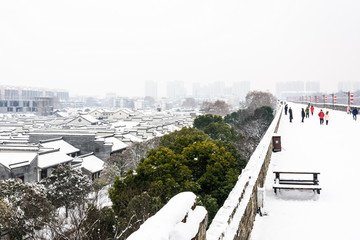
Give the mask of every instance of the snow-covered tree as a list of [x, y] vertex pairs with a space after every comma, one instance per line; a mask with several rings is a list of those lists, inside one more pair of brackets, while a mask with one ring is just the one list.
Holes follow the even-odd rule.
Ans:
[[214, 102], [214, 103], [206, 101], [202, 103], [201, 110], [205, 112], [205, 113], [217, 115], [224, 116], [230, 113], [230, 106], [224, 101], [218, 100]]
[[22, 239], [23, 236], [27, 235], [32, 236], [35, 230], [39, 229], [43, 226], [51, 219], [54, 208], [53, 207], [46, 197], [46, 192], [44, 186], [34, 183], [24, 183], [19, 179], [10, 179], [6, 181], [0, 181], [0, 210], [0, 232], [5, 230], [11, 239]]
[[275, 96], [268, 92], [256, 91], [250, 91], [246, 96], [246, 104], [249, 109], [254, 110], [263, 106], [267, 106], [273, 108], [271, 109], [276, 109], [277, 100]]
[[105, 161], [105, 166], [102, 172], [101, 177], [107, 179], [108, 183], [112, 184], [116, 177], [123, 174], [132, 169], [136, 169], [139, 163], [142, 158], [146, 157], [146, 153], [151, 149], [159, 147], [160, 138], [157, 137], [150, 140], [143, 142], [137, 143], [137, 142], [130, 146], [125, 151], [121, 153], [113, 154]]
[[197, 106], [197, 102], [196, 101], [194, 98], [186, 98], [184, 102], [182, 103], [182, 107], [189, 108], [195, 108]]
[[50, 176], [42, 180], [41, 183], [46, 187], [47, 191], [47, 196], [54, 206], [58, 208], [61, 207], [65, 207], [66, 211], [66, 216], [68, 216], [68, 210], [78, 205], [83, 203], [88, 194], [92, 191], [92, 182], [86, 175], [82, 174], [80, 170], [74, 169], [68, 165], [59, 165], [52, 173]]

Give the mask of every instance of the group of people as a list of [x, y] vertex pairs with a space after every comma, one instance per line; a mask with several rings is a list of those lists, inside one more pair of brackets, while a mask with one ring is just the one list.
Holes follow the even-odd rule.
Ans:
[[[304, 122], [304, 118], [309, 118], [310, 113], [310, 111], [312, 116], [313, 116], [315, 108], [311, 104], [311, 107], [310, 104], [305, 108], [305, 111], [303, 107], [301, 111], [302, 122]], [[320, 120], [320, 125], [323, 125], [325, 119], [326, 125], [328, 125], [329, 121], [329, 111], [326, 111], [326, 113], [323, 112], [322, 109], [321, 109], [318, 115]], [[285, 112], [285, 114], [286, 116], [289, 112], [289, 119], [291, 123], [293, 119], [293, 112], [290, 106], [289, 108], [287, 103], [284, 108]]]
[[[309, 104], [305, 109], [303, 108], [302, 107], [301, 114], [302, 122], [304, 122], [304, 118], [309, 118], [310, 112], [311, 112], [312, 117], [314, 114], [314, 106]], [[329, 122], [329, 111], [327, 111], [324, 113], [322, 108], [318, 114], [320, 121], [320, 125], [323, 125], [324, 121], [324, 119], [327, 126]], [[356, 106], [352, 110], [349, 105], [347, 108], [347, 114], [352, 114], [354, 120], [357, 120], [357, 116], [359, 112]], [[292, 122], [293, 118], [293, 112], [291, 108], [287, 105], [289, 104], [285, 104], [284, 111], [285, 109], [285, 115], [289, 115], [290, 122]]]

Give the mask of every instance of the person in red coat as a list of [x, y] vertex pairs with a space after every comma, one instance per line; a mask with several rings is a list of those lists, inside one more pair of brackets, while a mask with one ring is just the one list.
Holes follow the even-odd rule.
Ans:
[[310, 109], [311, 111], [312, 116], [314, 112], [314, 106], [312, 105]]
[[321, 109], [318, 115], [320, 119], [320, 124], [321, 126], [324, 122], [324, 117], [325, 115], [323, 111], [321, 110], [323, 109]]

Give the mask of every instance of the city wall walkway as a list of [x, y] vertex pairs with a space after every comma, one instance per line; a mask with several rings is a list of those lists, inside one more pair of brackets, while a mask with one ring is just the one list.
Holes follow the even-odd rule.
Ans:
[[[360, 213], [359, 203], [360, 199], [360, 172], [360, 118], [356, 122], [346, 112], [323, 109], [323, 111], [329, 110], [330, 114], [329, 125], [320, 125], [318, 114], [320, 108], [315, 108], [314, 116], [312, 116], [301, 123], [301, 109], [304, 105], [290, 103], [289, 105], [293, 110], [294, 118], [291, 124], [288, 117], [283, 113], [277, 135], [281, 136], [282, 151], [272, 154], [270, 163], [265, 183], [265, 205], [264, 209], [267, 215], [262, 217], [258, 214], [255, 219], [254, 227], [251, 236], [251, 240], [257, 240], [330, 239], [360, 239], [359, 217]], [[322, 188], [320, 196], [312, 191], [288, 190], [282, 190], [276, 195], [272, 188], [274, 180], [273, 170], [312, 171], [320, 171], [319, 182]]]

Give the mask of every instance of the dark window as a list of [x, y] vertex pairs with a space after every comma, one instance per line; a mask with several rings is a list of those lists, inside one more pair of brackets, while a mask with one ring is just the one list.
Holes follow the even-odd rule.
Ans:
[[47, 176], [47, 169], [42, 169], [41, 172], [41, 179], [48, 177]]
[[19, 101], [10, 101], [10, 106], [14, 106], [15, 107], [19, 106]]
[[28, 101], [23, 101], [23, 106], [26, 107], [30, 107], [30, 102]]
[[8, 106], [8, 102], [6, 101], [0, 101], [0, 107], [7, 107]]

